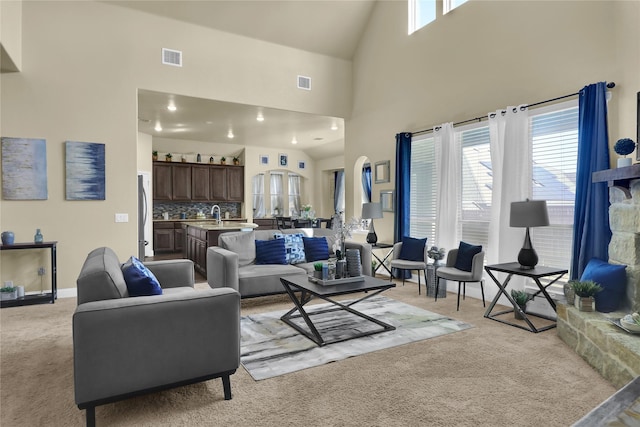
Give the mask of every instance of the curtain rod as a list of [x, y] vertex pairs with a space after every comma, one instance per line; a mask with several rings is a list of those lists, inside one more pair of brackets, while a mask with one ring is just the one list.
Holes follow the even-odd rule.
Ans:
[[[560, 100], [578, 95], [580, 92], [570, 94], [566, 95], [543, 101], [538, 102], [526, 105], [526, 107], [521, 107], [521, 110], [531, 107]], [[477, 121], [478, 122], [482, 121], [483, 119], [487, 119], [487, 115], [474, 118], [454, 123], [453, 122], [453, 126], [457, 126], [468, 123]], [[433, 127], [429, 129], [420, 130], [412, 133], [412, 135], [416, 135], [426, 133], [432, 131]], [[615, 82], [610, 82], [606, 84], [607, 88], [611, 89], [615, 87]], [[491, 117], [495, 117], [495, 113], [491, 113]], [[440, 127], [436, 126], [436, 131]]]

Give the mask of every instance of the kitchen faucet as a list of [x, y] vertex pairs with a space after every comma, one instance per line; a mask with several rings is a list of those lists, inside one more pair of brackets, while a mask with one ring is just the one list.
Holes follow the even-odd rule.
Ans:
[[[221, 219], [221, 211], [219, 205], [213, 205], [211, 209], [211, 216], [215, 219], [217, 224], [219, 224], [222, 222]], [[214, 215], [214, 214], [217, 208], [217, 217], [215, 216]]]

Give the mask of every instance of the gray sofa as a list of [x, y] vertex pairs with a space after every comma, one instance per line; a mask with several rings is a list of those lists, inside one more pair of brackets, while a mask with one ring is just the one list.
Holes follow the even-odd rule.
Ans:
[[144, 264], [156, 276], [162, 288], [162, 295], [129, 297], [120, 262], [113, 250], [103, 247], [94, 250], [88, 254], [77, 280], [78, 305], [73, 316], [73, 338], [75, 401], [80, 409], [86, 409], [87, 425], [95, 425], [95, 406], [146, 393], [221, 377], [226, 401], [231, 398], [230, 377], [239, 366], [240, 352], [240, 300], [238, 292], [230, 288], [194, 290], [194, 264], [189, 260], [175, 260], [148, 262]]
[[[334, 256], [332, 247], [336, 240], [333, 230], [318, 228], [306, 228], [304, 229], [265, 230], [257, 230], [249, 232], [234, 232], [224, 233], [219, 236], [218, 242], [219, 246], [209, 247], [207, 251], [207, 281], [211, 288], [231, 287], [239, 291], [242, 298], [270, 295], [285, 292], [279, 279], [285, 277], [307, 275], [313, 271], [313, 262], [308, 262], [292, 265], [255, 265], [255, 240], [266, 240], [273, 239], [276, 233], [289, 234], [302, 233], [309, 237], [326, 237], [328, 242], [330, 256]], [[366, 243], [362, 243], [346, 240], [345, 249], [359, 249], [363, 274], [371, 276], [371, 246]]]

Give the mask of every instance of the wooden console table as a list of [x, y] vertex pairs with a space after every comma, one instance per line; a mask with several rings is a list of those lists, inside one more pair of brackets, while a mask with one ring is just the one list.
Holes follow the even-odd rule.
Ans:
[[57, 241], [51, 241], [53, 242], [33, 243], [17, 243], [10, 245], [0, 245], [0, 250], [4, 251], [9, 250], [49, 249], [51, 256], [51, 292], [47, 292], [40, 294], [30, 294], [14, 300], [5, 300], [1, 301], [0, 308], [47, 303], [54, 303], [57, 296]]

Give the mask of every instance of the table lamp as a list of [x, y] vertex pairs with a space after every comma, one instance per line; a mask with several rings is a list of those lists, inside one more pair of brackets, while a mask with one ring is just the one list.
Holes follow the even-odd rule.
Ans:
[[529, 227], [549, 226], [549, 221], [546, 201], [540, 200], [532, 200], [526, 199], [526, 201], [511, 203], [510, 218], [510, 227], [526, 227], [526, 232], [523, 246], [518, 255], [518, 262], [523, 270], [533, 269], [538, 264], [538, 256], [531, 243]]
[[374, 245], [377, 243], [377, 236], [374, 228], [373, 219], [383, 218], [381, 203], [375, 203], [371, 202], [369, 203], [363, 203], [362, 208], [362, 213], [361, 217], [364, 219], [371, 219], [369, 230], [366, 239], [367, 243]]

